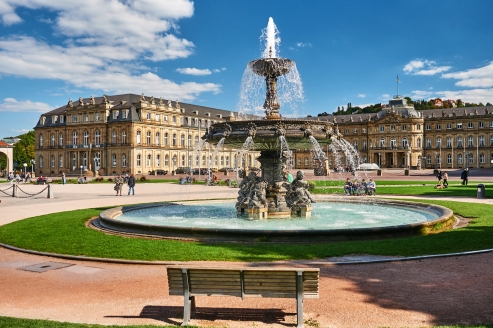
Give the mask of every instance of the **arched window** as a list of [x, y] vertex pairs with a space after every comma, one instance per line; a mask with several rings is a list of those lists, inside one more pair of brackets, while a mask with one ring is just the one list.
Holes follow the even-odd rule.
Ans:
[[197, 165], [198, 167], [199, 163], [199, 157], [198, 154], [195, 158], [195, 165]]
[[473, 141], [473, 137], [471, 136], [469, 136], [468, 139], [468, 147], [473, 147], [474, 145]]
[[192, 136], [190, 135], [188, 135], [188, 147], [192, 147]]
[[206, 156], [202, 156], [202, 166], [206, 166]]
[[356, 140], [354, 140], [353, 144], [353, 148], [356, 150], [358, 150], [358, 141]]
[[59, 146], [63, 146], [63, 135], [61, 132], [59, 135]]
[[89, 136], [89, 135], [88, 131], [84, 131], [83, 134], [83, 142], [84, 146], [88, 146], [89, 142], [88, 138]]
[[72, 138], [72, 143], [73, 145], [77, 145], [78, 143], [78, 136], [76, 131], [73, 131]]
[[229, 156], [226, 156], [226, 162], [225, 163], [226, 167], [229, 167], [230, 163], [229, 162]]
[[39, 163], [39, 167], [42, 168], [44, 163], [43, 162], [43, 156], [39, 156], [38, 163]]
[[164, 163], [167, 168], [169, 165], [169, 155], [165, 155], [165, 163]]
[[224, 164], [224, 156], [221, 156], [220, 164], [223, 168]]
[[402, 138], [401, 143], [402, 141], [402, 146], [403, 148], [407, 148], [408, 144], [407, 138]]
[[304, 162], [305, 167], [308, 166], [309, 163], [308, 158], [309, 157], [305, 157]]
[[441, 148], [441, 137], [437, 137], [436, 140], [436, 148]]
[[451, 154], [447, 154], [447, 164], [452, 164], [452, 155]]
[[420, 148], [421, 148], [421, 138], [418, 138], [417, 141], [417, 147]]
[[301, 164], [301, 158], [299, 157], [296, 158], [297, 166], [299, 167]]
[[50, 141], [50, 146], [53, 147], [55, 146], [55, 135], [53, 134], [51, 134]]
[[127, 165], [127, 161], [126, 154], [123, 154], [122, 157], [122, 167], [126, 167]]
[[84, 152], [82, 158], [83, 160], [83, 164], [84, 168], [87, 168], [87, 163], [88, 165], [87, 160], [87, 154], [88, 153]]
[[97, 148], [101, 143], [101, 135], [99, 130], [96, 130], [95, 133], [95, 144]]
[[463, 158], [462, 154], [458, 154], [457, 159], [457, 163], [460, 165], [464, 164], [463, 163]]
[[168, 134], [167, 131], [164, 135], [164, 146], [168, 146], [169, 142], [168, 144]]
[[391, 138], [390, 141], [390, 146], [392, 149], [396, 148], [396, 140], [395, 138]]
[[186, 164], [186, 156], [184, 155], [182, 155], [181, 160], [181, 166], [185, 166]]
[[116, 130], [112, 130], [112, 141], [111, 141], [113, 145], [116, 145], [117, 141], [117, 134]]
[[53, 155], [52, 154], [50, 160], [51, 158], [51, 167], [54, 168], [55, 166], [55, 156]]
[[185, 147], [185, 136], [183, 133], [181, 136], [181, 147]]
[[197, 135], [195, 138], [195, 143], [198, 143], [199, 142], [199, 138]]
[[74, 153], [72, 153], [72, 161], [71, 159], [72, 165], [72, 170], [75, 170], [76, 166], [76, 154]]
[[141, 154], [138, 154], [137, 157], [136, 165], [139, 167], [141, 166]]
[[116, 154], [112, 154], [112, 167], [116, 167], [117, 165], [117, 159]]
[[386, 139], [382, 138], [380, 140], [380, 148], [385, 148], [385, 140]]
[[146, 138], [147, 145], [151, 145], [151, 132], [149, 131], [147, 131]]
[[40, 134], [39, 137], [39, 148], [43, 148], [43, 135]]
[[486, 163], [485, 162], [485, 156], [482, 152], [479, 156], [479, 162], [482, 164]]
[[141, 130], [137, 131], [136, 137], [136, 141], [137, 145], [140, 145], [141, 143], [141, 131], [139, 131]]
[[160, 133], [158, 132], [156, 132], [155, 139], [155, 144], [159, 146], [160, 144]]
[[63, 166], [63, 155], [59, 155], [59, 167], [62, 168]]
[[160, 154], [157, 154], [156, 157], [156, 166], [158, 166], [159, 168], [160, 164]]
[[177, 138], [176, 134], [173, 134], [172, 141], [172, 146], [176, 146], [177, 145], [177, 141], [176, 138]]
[[126, 132], [126, 130], [123, 130], [122, 133], [122, 144], [125, 145], [126, 143], [126, 135], [127, 137]]
[[151, 154], [148, 154], [147, 157], [147, 166], [150, 167], [152, 163]]

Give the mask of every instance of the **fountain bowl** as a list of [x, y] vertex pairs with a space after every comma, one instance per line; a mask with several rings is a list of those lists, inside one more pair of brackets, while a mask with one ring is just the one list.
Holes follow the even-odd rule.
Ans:
[[[427, 213], [432, 215], [431, 219], [419, 222], [412, 222], [405, 224], [400, 224], [362, 228], [336, 228], [332, 229], [320, 228], [300, 229], [286, 228], [278, 224], [275, 229], [254, 228], [225, 228], [224, 223], [217, 226], [179, 226], [163, 223], [139, 222], [120, 220], [119, 216], [123, 214], [166, 206], [180, 205], [195, 206], [196, 211], [202, 205], [212, 203], [201, 201], [193, 202], [144, 204], [112, 208], [101, 212], [99, 218], [92, 221], [92, 227], [111, 233], [124, 234], [154, 238], [158, 236], [163, 238], [210, 242], [251, 242], [262, 241], [296, 243], [340, 241], [358, 239], [377, 239], [390, 238], [441, 232], [452, 228], [455, 222], [453, 212], [449, 209], [441, 206], [411, 202], [376, 199], [363, 199], [354, 200], [343, 197], [333, 197], [322, 203], [336, 203], [332, 206], [339, 206], [342, 201], [347, 208], [354, 204], [363, 204], [376, 205], [375, 211], [384, 211], [390, 207], [395, 207], [418, 212]], [[245, 226], [251, 226], [252, 221], [245, 219]], [[311, 221], [310, 217], [299, 220]], [[270, 221], [276, 223], [270, 220], [259, 220], [266, 222]]]
[[247, 138], [251, 136], [255, 144], [253, 150], [257, 151], [268, 150], [280, 150], [279, 137], [283, 136], [289, 145], [290, 149], [308, 149], [312, 147], [310, 136], [314, 137], [320, 145], [330, 145], [333, 137], [341, 138], [337, 128], [334, 130], [333, 123], [295, 119], [282, 119], [278, 120], [264, 120], [232, 121], [213, 124], [204, 137], [210, 144], [217, 144], [224, 137], [224, 146], [232, 148], [241, 149]]
[[269, 76], [274, 76], [276, 77], [288, 74], [293, 66], [295, 65], [294, 61], [288, 59], [282, 58], [264, 58], [260, 59], [254, 60], [248, 63], [248, 67], [250, 67], [255, 74], [266, 77]]

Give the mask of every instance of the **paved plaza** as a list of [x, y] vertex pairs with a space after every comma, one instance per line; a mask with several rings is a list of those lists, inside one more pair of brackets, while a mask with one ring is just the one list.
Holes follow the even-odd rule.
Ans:
[[[419, 327], [435, 325], [489, 323], [493, 322], [493, 294], [489, 286], [493, 286], [493, 252], [479, 254], [395, 262], [336, 265], [325, 259], [268, 263], [195, 262], [190, 264], [220, 267], [267, 266], [320, 267], [320, 298], [304, 300], [305, 328], [318, 324], [322, 327]], [[0, 248], [0, 316], [46, 319], [71, 322], [127, 325], [131, 324], [178, 325], [182, 323], [183, 297], [168, 295], [165, 265], [119, 264], [65, 259], [28, 254]], [[209, 187], [201, 185], [184, 186], [166, 183], [138, 183], [135, 196], [127, 196], [125, 187], [123, 196], [115, 196], [111, 184], [53, 185], [55, 198], [47, 200], [45, 192], [32, 198], [15, 198], [0, 194], [0, 225], [36, 215], [92, 207], [177, 200], [220, 198], [236, 199], [237, 189], [225, 187]], [[294, 327], [296, 320], [296, 301], [291, 299], [250, 299], [211, 297], [197, 297], [198, 314], [190, 323], [202, 326], [235, 327]], [[472, 176], [473, 181], [492, 182], [489, 170], [484, 170], [482, 175]], [[36, 193], [46, 186], [20, 185], [27, 193]], [[456, 198], [455, 201], [471, 201], [493, 204], [492, 199]], [[403, 179], [399, 172], [390, 173], [377, 179]], [[423, 176], [412, 176], [410, 180], [435, 179], [425, 171]], [[8, 188], [9, 184], [1, 183], [0, 190]]]

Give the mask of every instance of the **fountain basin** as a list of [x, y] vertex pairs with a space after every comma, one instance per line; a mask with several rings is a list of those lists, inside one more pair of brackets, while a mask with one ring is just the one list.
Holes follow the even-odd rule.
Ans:
[[[97, 227], [110, 231], [174, 238], [181, 238], [205, 241], [253, 241], [263, 237], [271, 241], [306, 242], [314, 242], [355, 239], [384, 238], [438, 232], [452, 228], [455, 219], [451, 210], [440, 206], [410, 202], [377, 200], [373, 199], [353, 201], [342, 198], [314, 204], [311, 218], [272, 219], [264, 220], [250, 220], [237, 217], [232, 201], [205, 202], [162, 203], [120, 207], [103, 211], [98, 219], [93, 222]], [[345, 218], [339, 217], [341, 210], [347, 214]]]
[[247, 138], [252, 136], [254, 143], [254, 148], [250, 150], [260, 151], [265, 150], [274, 150], [278, 151], [280, 148], [279, 137], [283, 136], [289, 145], [290, 149], [301, 149], [310, 148], [313, 146], [308, 136], [312, 136], [317, 140], [320, 145], [330, 145], [333, 137], [340, 137], [339, 133], [333, 129], [333, 124], [328, 122], [323, 122], [295, 119], [284, 119], [280, 120], [261, 120], [235, 121], [224, 123], [219, 123], [213, 124], [208, 132], [205, 136], [209, 143], [216, 144], [224, 137], [224, 146], [232, 148], [241, 149]]
[[254, 60], [249, 62], [248, 65], [252, 70], [256, 74], [262, 76], [281, 76], [289, 73], [289, 72], [294, 65], [294, 62], [291, 60], [283, 58], [261, 58], [263, 59]]

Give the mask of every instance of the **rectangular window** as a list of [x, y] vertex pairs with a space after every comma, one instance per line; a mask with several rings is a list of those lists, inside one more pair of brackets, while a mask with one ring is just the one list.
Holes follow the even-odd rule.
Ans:
[[149, 120], [151, 120], [151, 113], [146, 113], [146, 118]]
[[436, 130], [441, 130], [441, 124], [436, 124]]
[[118, 117], [118, 111], [113, 111], [113, 119], [117, 119]]
[[64, 117], [62, 114], [60, 117], [60, 123], [64, 123]]
[[492, 128], [493, 128], [493, 121], [490, 121], [489, 127]]
[[430, 124], [426, 124], [425, 126], [425, 130], [429, 131], [430, 129], [431, 131], [431, 125]]
[[478, 128], [484, 128], [484, 122], [479, 122], [478, 125], [479, 123]]
[[416, 128], [419, 132], [421, 129], [421, 124], [417, 124]]
[[447, 123], [446, 125], [446, 129], [452, 129], [452, 124], [451, 123]]
[[77, 122], [77, 115], [72, 115], [72, 122], [75, 122], [73, 123]]
[[462, 123], [457, 123], [456, 125], [457, 129], [462, 129]]
[[406, 131], [407, 130], [407, 126], [406, 125], [402, 125], [402, 131]]
[[128, 110], [124, 110], [122, 113], [122, 117], [123, 119], [127, 119], [128, 115]]
[[391, 125], [393, 126], [390, 126], [390, 131], [395, 131], [395, 126]]
[[353, 134], [358, 134], [358, 129], [355, 128], [353, 131]]
[[89, 120], [89, 115], [88, 114], [84, 114], [84, 122], [88, 122]]
[[468, 122], [468, 129], [470, 129], [474, 128], [473, 122]]
[[386, 131], [385, 130], [384, 126], [382, 125], [379, 126], [379, 131], [382, 132]]
[[158, 123], [160, 120], [160, 114], [156, 114], [155, 117], [155, 119]]

